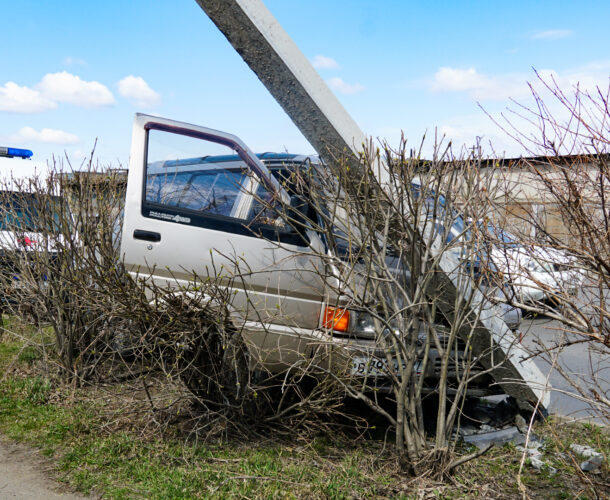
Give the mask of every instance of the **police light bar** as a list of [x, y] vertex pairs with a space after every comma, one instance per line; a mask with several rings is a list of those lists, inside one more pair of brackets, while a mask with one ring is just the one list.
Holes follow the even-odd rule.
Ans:
[[6, 157], [10, 158], [15, 157], [19, 157], [25, 159], [29, 158], [34, 154], [31, 150], [15, 148], [7, 147], [0, 147], [0, 157]]

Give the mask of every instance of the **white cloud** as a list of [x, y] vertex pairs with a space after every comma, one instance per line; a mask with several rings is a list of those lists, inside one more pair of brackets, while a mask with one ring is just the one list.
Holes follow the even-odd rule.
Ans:
[[312, 65], [317, 69], [339, 69], [340, 67], [338, 63], [332, 58], [321, 55], [316, 55], [312, 61]]
[[432, 86], [432, 90], [439, 92], [445, 91], [456, 92], [470, 91], [482, 88], [489, 84], [487, 78], [481, 75], [473, 68], [464, 69], [447, 67], [442, 67], [436, 72]]
[[76, 157], [80, 159], [86, 158], [90, 156], [91, 152], [86, 152], [80, 149], [77, 148], [70, 151], [70, 155], [74, 157]]
[[[601, 69], [598, 71], [585, 68], [579, 68], [570, 72], [560, 74], [554, 70], [550, 69], [544, 69], [537, 71], [541, 79], [551, 85], [555, 82], [559, 88], [566, 92], [570, 93], [570, 90], [578, 86], [580, 90], [587, 92], [596, 92], [597, 88], [608, 89], [608, 71], [610, 68], [606, 68], [605, 71]], [[534, 86], [540, 91], [543, 87], [541, 82], [535, 81]]]
[[407, 151], [411, 150], [425, 158], [431, 158], [444, 152], [451, 141], [451, 153], [457, 157], [471, 154], [473, 146], [480, 145], [482, 156], [491, 157], [495, 155], [518, 156], [524, 152], [522, 147], [504, 134], [483, 112], [466, 115], [450, 116], [439, 123], [427, 122], [428, 118], [424, 116], [414, 122], [406, 124], [407, 128], [402, 128], [395, 125], [383, 126], [374, 131], [373, 136], [395, 148], [399, 146], [402, 136], [407, 139]]
[[67, 66], [76, 65], [85, 65], [86, 63], [83, 59], [71, 57], [69, 56], [65, 58], [64, 57], [63, 64]]
[[[494, 75], [485, 75], [478, 72], [473, 68], [464, 69], [447, 67], [438, 69], [429, 85], [429, 90], [436, 92], [459, 92], [466, 93], [476, 100], [503, 100], [510, 97], [520, 99], [532, 94], [528, 82], [538, 91], [544, 91], [544, 86], [533, 73]], [[597, 61], [560, 73], [552, 69], [538, 69], [538, 74], [542, 80], [550, 84], [554, 81], [563, 90], [568, 92], [577, 85], [581, 90], [590, 91], [595, 91], [597, 87], [604, 88], [608, 87], [608, 75], [610, 71], [610, 61]]]
[[57, 104], [44, 96], [38, 91], [24, 86], [20, 86], [13, 82], [7, 82], [4, 86], [0, 87], [0, 111], [4, 111], [20, 113], [34, 113], [56, 108]]
[[143, 78], [129, 75], [118, 82], [118, 90], [120, 95], [126, 98], [133, 100], [138, 106], [147, 107], [157, 104], [160, 100], [160, 95], [151, 88]]
[[573, 30], [562, 30], [557, 29], [553, 30], [540, 31], [536, 33], [531, 36], [532, 39], [538, 39], [553, 40], [565, 38], [569, 37], [573, 35]]
[[105, 85], [95, 81], [85, 81], [73, 74], [63, 71], [63, 72], [46, 74], [39, 83], [33, 87], [21, 86], [13, 82], [8, 82], [0, 88], [0, 111], [4, 111], [24, 113], [35, 113], [57, 108], [58, 103], [68, 103], [87, 108], [108, 106], [115, 103], [114, 96]]
[[357, 83], [351, 84], [347, 83], [339, 77], [333, 77], [328, 80], [328, 83], [331, 88], [341, 93], [346, 94], [355, 94], [365, 89], [361, 84]]
[[[505, 134], [484, 114], [476, 114], [451, 117], [443, 123], [438, 126], [437, 130], [439, 141], [443, 137], [443, 145], [451, 141], [453, 153], [458, 156], [471, 154], [474, 146], [483, 157], [517, 157], [526, 153], [524, 148]], [[429, 154], [430, 156], [432, 144], [428, 144]], [[494, 117], [498, 119], [499, 115]]]
[[[481, 104], [485, 112], [477, 115], [452, 117], [444, 121], [439, 127], [438, 131], [453, 141], [453, 145], [468, 148], [477, 143], [478, 137], [484, 149], [484, 154], [511, 157], [549, 153], [540, 147], [542, 132], [539, 127], [539, 121], [536, 117], [539, 112], [538, 104], [531, 94], [531, 90], [525, 83], [528, 79], [539, 97], [544, 102], [545, 110], [557, 123], [566, 123], [570, 118], [570, 111], [545, 87], [545, 83], [552, 89], [558, 86], [568, 102], [573, 102], [573, 92], [577, 84], [582, 92], [595, 93], [597, 88], [608, 89], [608, 66], [603, 70], [603, 64], [598, 64], [595, 71], [588, 67], [575, 68], [564, 73], [559, 73], [553, 70], [538, 70], [539, 80], [534, 73], [521, 76], [523, 93], [513, 102], [486, 102]], [[561, 143], [560, 137], [554, 135], [557, 131], [550, 127], [545, 130], [547, 140], [554, 141], [557, 145]], [[571, 142], [567, 141], [564, 145], [563, 153], [570, 153]], [[582, 99], [583, 113], [587, 113], [587, 99]], [[491, 86], [484, 90], [490, 94], [495, 88]], [[489, 81], [494, 82], [502, 78], [490, 78]], [[595, 116], [598, 112], [594, 109], [591, 116]]]
[[526, 81], [532, 78], [516, 74], [509, 74], [498, 76], [488, 76], [480, 73], [474, 68], [459, 68], [443, 67], [438, 70], [429, 86], [430, 90], [434, 92], [460, 92], [467, 93], [476, 100], [503, 100], [510, 97], [519, 98], [529, 94], [529, 88]]
[[50, 73], [44, 76], [40, 83], [36, 87], [46, 98], [58, 102], [64, 102], [88, 108], [109, 106], [115, 103], [114, 96], [106, 86], [96, 81], [84, 81], [80, 77], [64, 71], [56, 73]]
[[60, 130], [45, 128], [38, 131], [31, 127], [23, 127], [15, 134], [10, 137], [11, 142], [20, 144], [27, 143], [44, 143], [61, 145], [74, 144], [79, 142], [79, 138], [74, 134]]

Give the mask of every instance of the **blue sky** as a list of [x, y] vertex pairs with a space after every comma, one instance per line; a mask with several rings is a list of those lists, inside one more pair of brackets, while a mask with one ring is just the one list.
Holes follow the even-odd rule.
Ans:
[[[3, 21], [0, 36], [0, 145], [31, 148], [39, 161], [66, 153], [75, 164], [90, 152], [97, 137], [97, 155], [103, 163], [127, 166], [133, 114], [139, 110], [238, 134], [254, 151], [313, 152], [312, 148], [194, 0], [77, 2], [5, 1], [0, 2]], [[477, 136], [494, 143], [497, 150], [513, 156], [521, 151], [481, 112], [478, 103], [494, 115], [510, 105], [509, 96], [522, 103], [528, 100], [527, 81], [535, 80], [532, 68], [555, 77], [565, 89], [578, 82], [590, 88], [598, 85], [607, 88], [610, 71], [610, 30], [606, 29], [610, 12], [610, 2], [515, 1], [465, 1], [459, 2], [384, 0], [264, 0], [267, 6], [318, 70], [365, 133], [396, 143], [401, 130], [415, 148], [426, 131], [433, 136], [435, 129], [453, 139], [456, 144], [471, 144]]]

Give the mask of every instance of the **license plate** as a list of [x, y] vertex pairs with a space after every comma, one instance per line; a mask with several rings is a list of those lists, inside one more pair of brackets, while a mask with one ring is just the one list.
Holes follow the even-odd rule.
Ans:
[[[359, 376], [380, 377], [388, 377], [391, 372], [397, 374], [395, 375], [400, 376], [399, 364], [397, 359], [392, 359], [392, 365], [389, 365], [387, 359], [384, 359], [372, 356], [356, 356], [352, 358], [352, 363], [351, 374]], [[421, 362], [417, 360], [414, 364], [414, 372], [417, 374], [421, 374]], [[403, 369], [407, 366], [404, 360], [401, 365]]]

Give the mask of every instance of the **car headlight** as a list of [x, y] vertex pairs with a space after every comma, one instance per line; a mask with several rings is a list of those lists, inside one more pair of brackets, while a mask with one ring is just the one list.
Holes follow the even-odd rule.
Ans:
[[[324, 311], [322, 326], [337, 333], [357, 338], [375, 340], [378, 336], [374, 316], [364, 311], [352, 310], [327, 306]], [[390, 334], [390, 329], [386, 327], [383, 332], [384, 336]], [[379, 323], [382, 328], [384, 323]], [[398, 330], [393, 328], [396, 334]]]
[[367, 313], [354, 311], [352, 314], [352, 319], [350, 327], [350, 331], [357, 337], [366, 338], [376, 338], [376, 333], [375, 322], [373, 316]]

